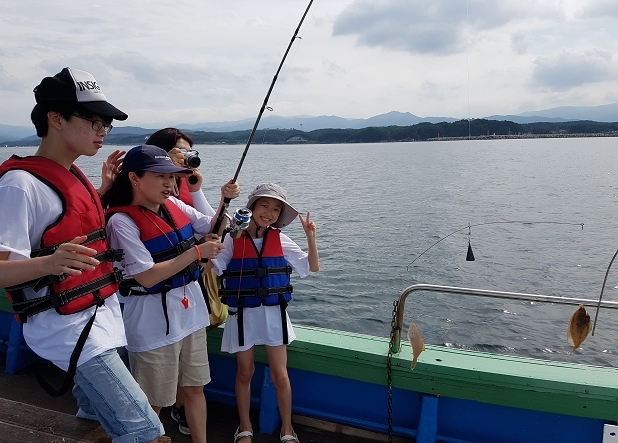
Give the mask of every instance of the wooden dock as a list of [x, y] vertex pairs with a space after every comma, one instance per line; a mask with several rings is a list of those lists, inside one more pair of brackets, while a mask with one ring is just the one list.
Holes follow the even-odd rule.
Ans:
[[[38, 384], [35, 378], [33, 366], [28, 367], [13, 375], [5, 375], [5, 354], [0, 352], [0, 441], [8, 443], [108, 443], [112, 442], [98, 422], [80, 419], [74, 416], [77, 410], [76, 402], [70, 392], [58, 398], [52, 398]], [[294, 420], [296, 431], [302, 443], [369, 443], [373, 441], [387, 441], [386, 436], [295, 415]], [[238, 423], [237, 413], [234, 406], [208, 401], [208, 442], [213, 443], [231, 443]], [[170, 417], [170, 408], [164, 408], [160, 416], [166, 430], [166, 435], [170, 437], [173, 443], [191, 443], [190, 437], [180, 434], [176, 424]], [[252, 419], [255, 431], [253, 443], [275, 443], [279, 441], [277, 433], [271, 435], [259, 433], [257, 428], [259, 421], [256, 410]], [[46, 374], [51, 383], [58, 386], [63, 378], [64, 373], [53, 366], [46, 366]], [[395, 437], [394, 442], [405, 441]]]

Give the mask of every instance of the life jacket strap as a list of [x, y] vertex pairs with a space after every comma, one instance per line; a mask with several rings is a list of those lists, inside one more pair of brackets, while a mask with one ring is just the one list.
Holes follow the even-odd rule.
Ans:
[[62, 383], [59, 389], [54, 388], [44, 379], [40, 370], [36, 370], [35, 374], [40, 386], [49, 394], [53, 397], [57, 398], [67, 392], [74, 385], [74, 378], [78, 361], [86, 341], [95, 319], [98, 308], [98, 305], [92, 316], [82, 331], [70, 356], [69, 367]]
[[[122, 270], [116, 269], [111, 273], [90, 282], [77, 288], [76, 288], [51, 295], [52, 306], [57, 308], [63, 306], [76, 299], [87, 294], [94, 293], [101, 288], [110, 284], [118, 283], [122, 281], [123, 275]], [[103, 300], [99, 297], [100, 301], [97, 305], [103, 304]]]
[[286, 310], [288, 303], [283, 296], [284, 295], [279, 294], [279, 302], [282, 328], [283, 342], [285, 345], [289, 344], [289, 339], [288, 334], [287, 323]]
[[259, 277], [257, 278], [265, 277], [271, 275], [280, 275], [284, 274], [291, 275], [293, 270], [291, 266], [285, 266], [283, 267], [262, 267], [254, 269], [246, 270], [226, 270], [222, 272], [220, 278], [225, 279], [229, 278], [252, 277]]
[[190, 238], [182, 241], [170, 248], [157, 252], [151, 254], [154, 262], [157, 263], [168, 260], [175, 257], [192, 248], [196, 244], [195, 239], [192, 235]]
[[[155, 292], [149, 292], [144, 288], [133, 278], [124, 278], [120, 283], [119, 291], [122, 296], [137, 295], [145, 295], [162, 293], [163, 289], [158, 290]], [[188, 276], [190, 281], [194, 281], [200, 279], [202, 267], [197, 261], [193, 262], [178, 273], [167, 279], [170, 281], [175, 278]], [[194, 275], [199, 268], [200, 271], [199, 276], [194, 279]]]
[[[59, 275], [50, 275], [19, 284], [10, 288], [10, 290], [22, 290], [28, 288], [33, 288], [34, 292], [38, 292], [45, 287], [62, 282], [67, 278], [67, 274], [63, 274]], [[124, 251], [121, 249], [110, 249], [92, 256], [100, 262], [120, 262], [124, 257]]]
[[219, 289], [219, 296], [232, 297], [265, 297], [271, 295], [280, 295], [293, 292], [293, 285], [287, 285], [287, 286], [268, 288], [240, 289]]
[[100, 289], [108, 285], [120, 282], [122, 278], [122, 270], [115, 269], [113, 272], [86, 284], [76, 288], [56, 294], [51, 293], [46, 296], [28, 300], [23, 296], [23, 289], [7, 289], [11, 294], [13, 299], [12, 306], [15, 313], [24, 322], [29, 317], [49, 309], [61, 307], [82, 296], [92, 293], [98, 298], [97, 306], [101, 306], [105, 301], [98, 295]]
[[243, 310], [244, 305], [244, 301], [241, 297], [238, 301], [237, 309], [238, 309], [237, 313], [238, 317], [237, 316], [238, 324], [238, 332], [239, 346], [244, 346], [244, 317], [243, 313], [244, 309]]
[[[107, 239], [107, 232], [105, 228], [100, 228], [86, 235], [86, 240], [81, 244], [85, 246], [94, 242]], [[59, 243], [46, 247], [32, 250], [30, 254], [32, 258], [43, 256], [52, 255], [59, 247], [63, 243]]]

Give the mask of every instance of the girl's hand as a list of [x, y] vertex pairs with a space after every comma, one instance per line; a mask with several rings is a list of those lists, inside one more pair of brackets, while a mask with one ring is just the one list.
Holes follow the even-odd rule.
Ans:
[[303, 219], [302, 215], [300, 213], [299, 215], [299, 219], [301, 223], [307, 237], [308, 238], [315, 238], [316, 236], [316, 224], [311, 221], [310, 220], [310, 212], [308, 211], [306, 215], [306, 219]]
[[212, 240], [210, 236], [215, 234], [209, 234], [209, 239], [200, 245], [199, 246], [202, 258], [213, 259], [217, 257], [221, 250], [225, 249], [225, 244], [218, 241], [219, 236], [215, 236], [217, 240]]
[[83, 235], [75, 238], [69, 242], [61, 244], [58, 248], [49, 258], [47, 268], [47, 275], [59, 275], [63, 274], [74, 275], [80, 275], [83, 270], [92, 270], [99, 264], [98, 260], [92, 257], [97, 251], [80, 244], [87, 240], [87, 236]]
[[235, 182], [232, 179], [223, 186], [221, 188], [221, 192], [222, 198], [227, 198], [232, 199], [237, 198], [240, 194], [240, 189], [239, 185]]
[[127, 151], [116, 150], [108, 156], [107, 160], [103, 162], [101, 172], [101, 185], [98, 190], [98, 194], [105, 195], [111, 187], [113, 182], [120, 172], [125, 152]]

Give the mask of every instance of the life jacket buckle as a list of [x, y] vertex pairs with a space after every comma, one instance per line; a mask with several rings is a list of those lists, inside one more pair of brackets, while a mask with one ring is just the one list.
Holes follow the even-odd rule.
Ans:
[[265, 277], [269, 275], [269, 271], [268, 268], [261, 268], [261, 267], [255, 269], [255, 277], [260, 278]]

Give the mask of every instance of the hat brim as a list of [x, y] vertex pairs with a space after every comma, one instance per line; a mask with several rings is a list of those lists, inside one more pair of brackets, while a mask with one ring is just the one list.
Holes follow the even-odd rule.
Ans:
[[263, 195], [255, 196], [248, 200], [247, 205], [248, 208], [252, 208], [252, 207], [257, 200], [261, 198], [271, 198], [275, 199], [279, 201], [283, 204], [283, 209], [278, 218], [276, 222], [271, 225], [271, 227], [278, 228], [282, 228], [288, 225], [295, 220], [299, 216], [299, 212], [287, 202], [283, 200], [278, 196], [274, 194], [269, 194], [267, 195]]
[[104, 101], [92, 101], [90, 102], [77, 102], [78, 106], [98, 116], [110, 118], [122, 121], [126, 120], [129, 116], [115, 107], [108, 102]]
[[154, 165], [146, 168], [142, 171], [153, 172], [163, 173], [180, 174], [193, 174], [193, 170], [185, 168], [181, 168], [176, 166], [170, 165], [169, 166], [163, 165]]

